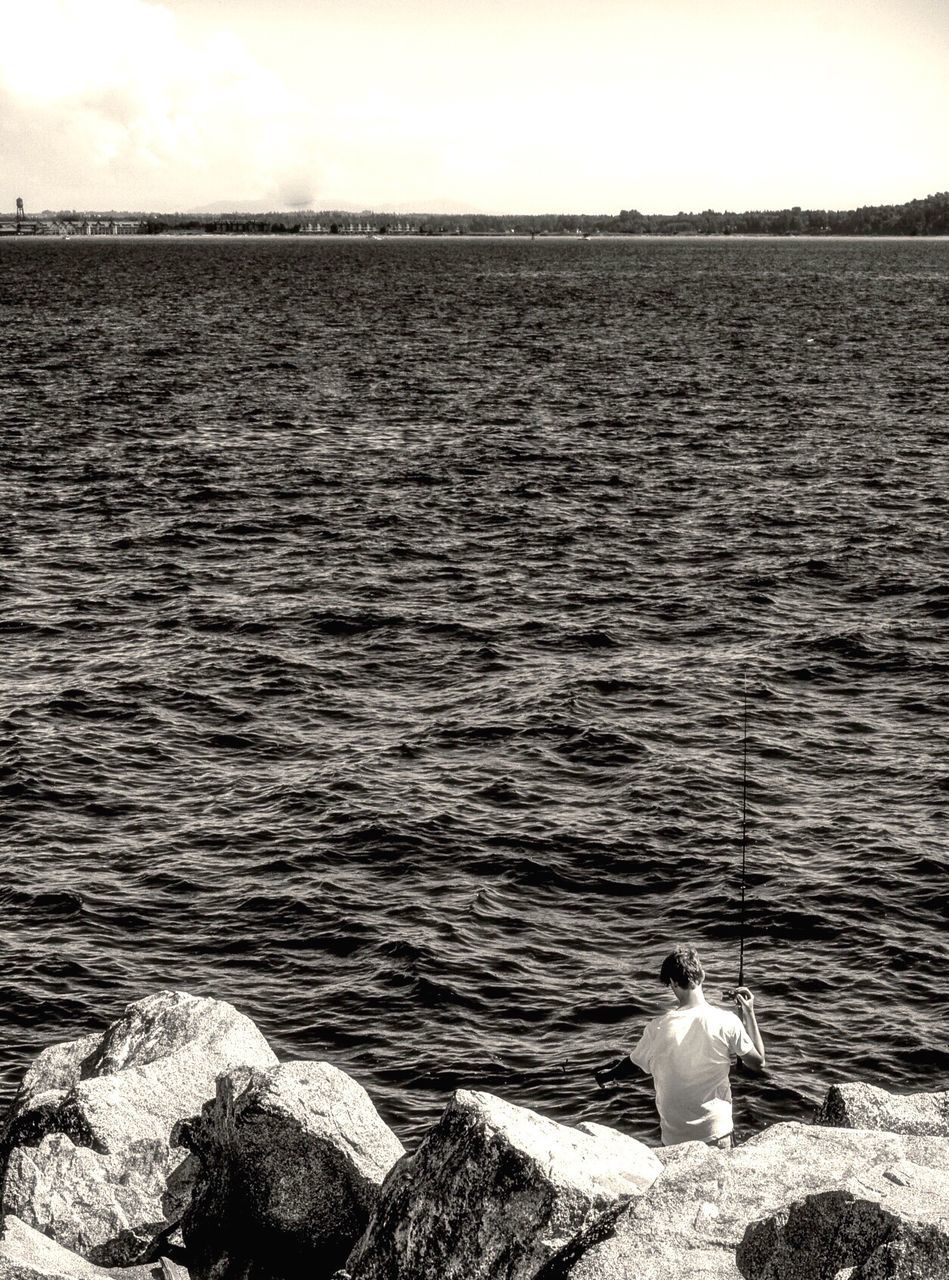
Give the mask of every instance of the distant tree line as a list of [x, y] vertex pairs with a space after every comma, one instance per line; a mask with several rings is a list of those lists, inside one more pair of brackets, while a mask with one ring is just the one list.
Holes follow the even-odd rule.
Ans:
[[369, 227], [377, 235], [408, 227], [412, 233], [423, 235], [477, 234], [616, 234], [655, 235], [758, 234], [819, 236], [824, 235], [949, 235], [949, 191], [898, 205], [869, 206], [847, 211], [801, 209], [761, 210], [738, 213], [707, 210], [700, 213], [646, 214], [627, 208], [614, 215], [549, 214], [545, 215], [425, 214], [395, 215], [367, 210], [357, 214], [331, 210], [290, 213], [196, 215], [178, 214], [146, 215], [111, 214], [117, 217], [141, 216], [144, 231], [155, 234], [170, 232], [265, 234], [301, 234], [319, 224], [324, 232], [346, 235], [356, 226]]
[[850, 211], [808, 210], [797, 207], [781, 210], [751, 211], [736, 213], [707, 210], [699, 214], [643, 215], [635, 210], [624, 210], [619, 213], [617, 230], [641, 234], [762, 234], [797, 235], [949, 235], [949, 191], [899, 205], [869, 206]]

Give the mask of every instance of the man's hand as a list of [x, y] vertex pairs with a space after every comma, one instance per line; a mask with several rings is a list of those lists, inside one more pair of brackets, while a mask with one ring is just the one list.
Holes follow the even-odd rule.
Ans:
[[754, 1046], [754, 1055], [748, 1054], [742, 1059], [749, 1066], [759, 1069], [765, 1066], [765, 1052], [761, 1035], [757, 1023], [754, 1007], [754, 996], [749, 988], [742, 986], [735, 989], [734, 996], [740, 1008], [742, 1021], [749, 1036]]
[[608, 1083], [621, 1079], [628, 1078], [636, 1074], [636, 1069], [627, 1055], [620, 1059], [594, 1069], [593, 1074], [599, 1089], [605, 1089]]

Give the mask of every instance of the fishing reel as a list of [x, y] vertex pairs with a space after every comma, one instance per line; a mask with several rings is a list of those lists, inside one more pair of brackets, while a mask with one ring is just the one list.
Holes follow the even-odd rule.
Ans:
[[739, 1004], [738, 991], [744, 989], [740, 983], [738, 987], [727, 987], [722, 989], [720, 997], [723, 1002]]

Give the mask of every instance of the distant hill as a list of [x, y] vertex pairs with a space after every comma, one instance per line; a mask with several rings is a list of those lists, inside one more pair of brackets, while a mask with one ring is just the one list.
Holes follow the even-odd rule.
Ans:
[[[275, 214], [302, 217], [318, 217], [320, 211], [279, 204], [263, 200], [218, 200], [186, 211], [186, 216], [213, 215]], [[395, 215], [414, 215], [423, 216], [437, 214], [461, 215], [475, 212], [470, 207], [438, 197], [407, 204], [385, 205], [385, 213]], [[371, 206], [346, 199], [327, 199], [322, 208], [324, 216], [328, 212], [370, 215], [374, 212]]]

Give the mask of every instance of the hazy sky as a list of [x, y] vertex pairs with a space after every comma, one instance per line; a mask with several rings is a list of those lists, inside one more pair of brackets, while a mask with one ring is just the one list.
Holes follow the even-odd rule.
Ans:
[[322, 208], [344, 201], [368, 207], [501, 211], [646, 212], [800, 206], [837, 208], [896, 202], [949, 188], [949, 0], [388, 0], [0, 0], [0, 209], [10, 210], [19, 194], [33, 212], [46, 207], [184, 209], [219, 201]]

